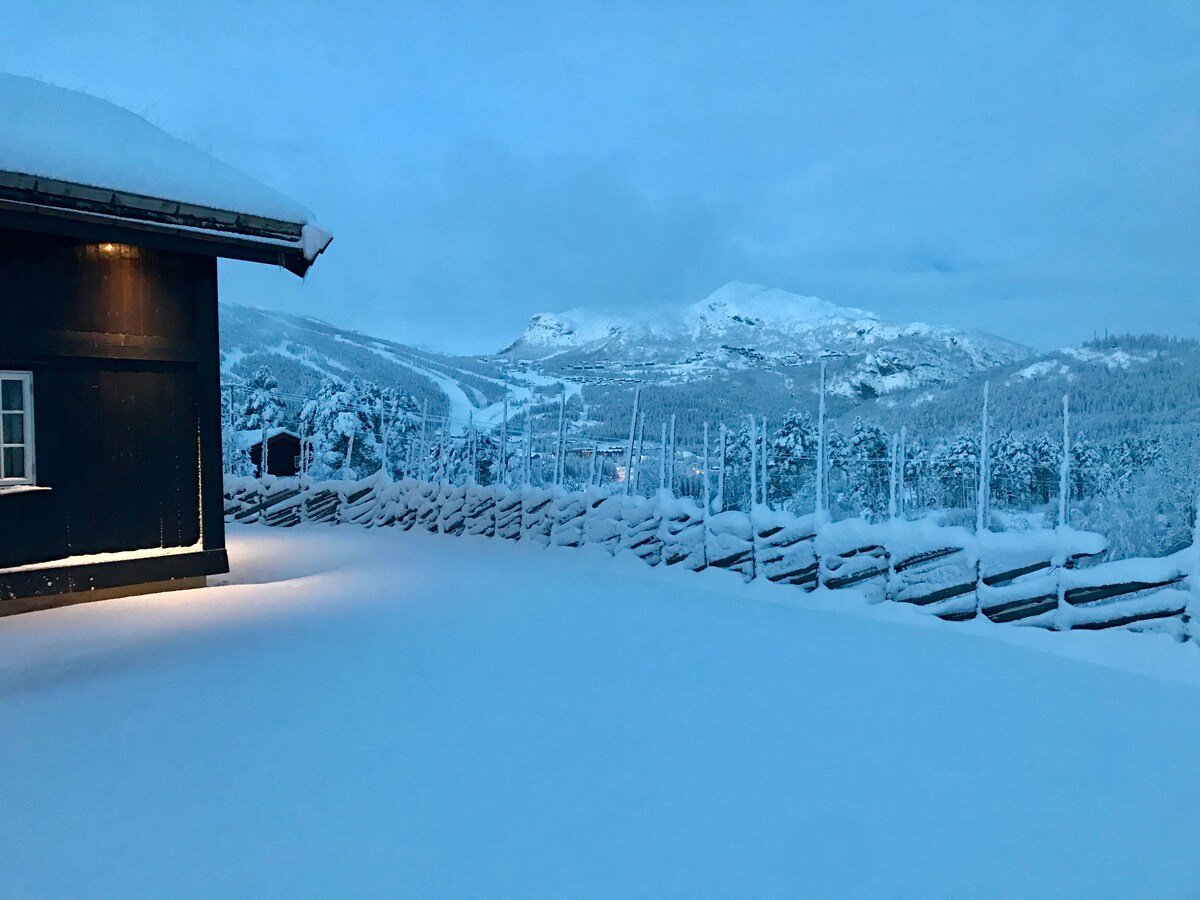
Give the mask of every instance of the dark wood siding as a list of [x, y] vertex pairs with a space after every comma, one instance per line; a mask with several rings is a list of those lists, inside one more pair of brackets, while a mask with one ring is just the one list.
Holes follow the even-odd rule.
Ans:
[[[216, 262], [214, 258], [169, 251], [84, 244], [71, 239], [0, 230], [0, 368], [33, 371], [37, 482], [51, 490], [0, 494], [0, 568], [83, 554], [198, 544], [202, 536], [204, 549], [222, 549], [216, 282]], [[201, 495], [213, 508], [201, 509]]]
[[[287, 477], [298, 474], [301, 443], [299, 438], [289, 433], [279, 433], [268, 438], [267, 475]], [[257, 473], [262, 474], [261, 458], [262, 454], [262, 442], [258, 441], [249, 448], [249, 458]]]

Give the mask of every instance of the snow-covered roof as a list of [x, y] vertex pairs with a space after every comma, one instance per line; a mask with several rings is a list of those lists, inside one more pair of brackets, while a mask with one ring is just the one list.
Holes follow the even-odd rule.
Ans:
[[[234, 432], [234, 443], [241, 449], [248, 449], [261, 443], [263, 436], [263, 429], [247, 429]], [[288, 436], [298, 441], [301, 440], [301, 436], [295, 432], [285, 427], [273, 427], [266, 430], [267, 438], [269, 442], [282, 435]]]
[[204, 243], [211, 254], [279, 263], [301, 275], [332, 239], [307, 208], [195, 147], [164, 132], [140, 116], [100, 98], [28, 78], [0, 72], [0, 212], [44, 217], [38, 221], [68, 221], [125, 228]]

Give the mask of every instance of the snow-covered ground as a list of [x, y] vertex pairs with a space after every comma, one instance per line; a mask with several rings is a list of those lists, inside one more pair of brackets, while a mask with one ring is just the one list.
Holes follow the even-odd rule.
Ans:
[[313, 525], [282, 530], [232, 527], [233, 578], [203, 590], [106, 602], [0, 620], [0, 896], [108, 896], [973, 896], [1186, 897], [1200, 891], [1200, 649], [1152, 634], [1058, 634], [928, 620], [909, 608], [867, 605], [850, 590], [821, 597], [714, 573], [647, 570], [640, 562], [477, 539]]

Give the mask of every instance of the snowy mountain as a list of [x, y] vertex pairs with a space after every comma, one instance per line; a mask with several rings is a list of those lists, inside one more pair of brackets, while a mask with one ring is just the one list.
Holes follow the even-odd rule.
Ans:
[[420, 350], [399, 343], [341, 329], [314, 319], [230, 305], [222, 306], [222, 365], [228, 381], [234, 384], [260, 364], [270, 364], [286, 393], [310, 397], [322, 376], [360, 377], [403, 388], [429, 404], [431, 412], [465, 422], [494, 423], [502, 416], [506, 392], [512, 414], [540, 404], [556, 407], [559, 392], [566, 389], [572, 420], [600, 437], [625, 431], [632, 387], [643, 384], [648, 408], [675, 406], [685, 426], [690, 422], [734, 420], [750, 412], [774, 416], [814, 401], [820, 361], [828, 363], [830, 392], [846, 407], [895, 391], [953, 383], [978, 372], [1028, 359], [1033, 351], [1000, 338], [921, 324], [889, 324], [869, 312], [761, 286], [734, 282], [694, 304], [649, 310], [636, 317], [609, 316], [586, 310], [534, 315], [524, 333], [497, 355], [457, 357]]
[[973, 373], [1028, 358], [1034, 351], [1001, 338], [919, 323], [901, 324], [887, 322], [864, 310], [840, 307], [825, 301], [759, 285], [731, 282], [696, 304], [651, 310], [636, 317], [606, 317], [584, 310], [534, 316], [523, 335], [502, 351], [503, 355], [537, 364], [542, 370], [589, 382], [646, 380], [660, 385], [714, 378], [731, 370], [776, 370], [783, 380], [795, 380], [797, 371], [825, 359], [830, 364], [830, 392], [848, 399], [864, 399], [918, 386], [953, 382]]
[[513, 419], [533, 411], [538, 430], [557, 431], [558, 399], [565, 389], [570, 430], [601, 439], [627, 437], [633, 389], [642, 386], [642, 408], [652, 423], [674, 413], [683, 434], [697, 433], [704, 422], [738, 423], [750, 412], [777, 421], [791, 409], [815, 409], [820, 362], [827, 362], [833, 417], [859, 416], [933, 438], [976, 427], [983, 381], [990, 381], [996, 428], [1054, 433], [1064, 391], [1071, 391], [1077, 424], [1095, 435], [1137, 428], [1173, 428], [1200, 418], [1200, 343], [1153, 337], [1112, 339], [1040, 354], [998, 337], [921, 324], [891, 324], [867, 312], [760, 286], [732, 283], [692, 305], [647, 310], [637, 316], [610, 316], [587, 310], [535, 315], [522, 335], [496, 355], [450, 356], [343, 329], [314, 319], [226, 304], [221, 307], [222, 368], [227, 384], [241, 384], [258, 365], [270, 365], [291, 403], [313, 396], [322, 377], [359, 377], [405, 390], [460, 425], [499, 423], [506, 396]]
[[603, 316], [587, 310], [574, 310], [563, 314], [542, 313], [534, 316], [522, 337], [504, 351], [526, 356], [538, 356], [539, 351], [581, 347], [599, 343], [635, 341], [639, 338], [663, 337], [695, 343], [786, 340], [805, 337], [826, 324], [877, 319], [873, 314], [862, 310], [838, 307], [820, 299], [800, 296], [765, 286], [731, 282], [703, 300], [688, 306], [659, 308], [635, 318]]
[[827, 364], [829, 389], [842, 411], [869, 399], [911, 389], [956, 383], [977, 373], [1030, 359], [1035, 351], [999, 337], [924, 324], [886, 322], [870, 312], [759, 285], [731, 282], [695, 304], [646, 310], [637, 316], [607, 316], [584, 310], [534, 315], [524, 333], [499, 355], [545, 375], [580, 383], [589, 421], [604, 434], [627, 428], [629, 397], [633, 385], [643, 385], [650, 408], [671, 407], [688, 427], [704, 421], [734, 421], [751, 411], [773, 417], [814, 402], [821, 361]]

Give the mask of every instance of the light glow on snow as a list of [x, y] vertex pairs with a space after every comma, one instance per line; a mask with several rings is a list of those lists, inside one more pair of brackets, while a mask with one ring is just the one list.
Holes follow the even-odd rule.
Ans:
[[31, 563], [19, 566], [0, 568], [0, 574], [9, 574], [64, 567], [71, 567], [173, 556], [202, 551], [204, 543], [200, 540], [193, 545], [174, 547], [159, 547], [88, 554], [80, 554], [37, 563]]

